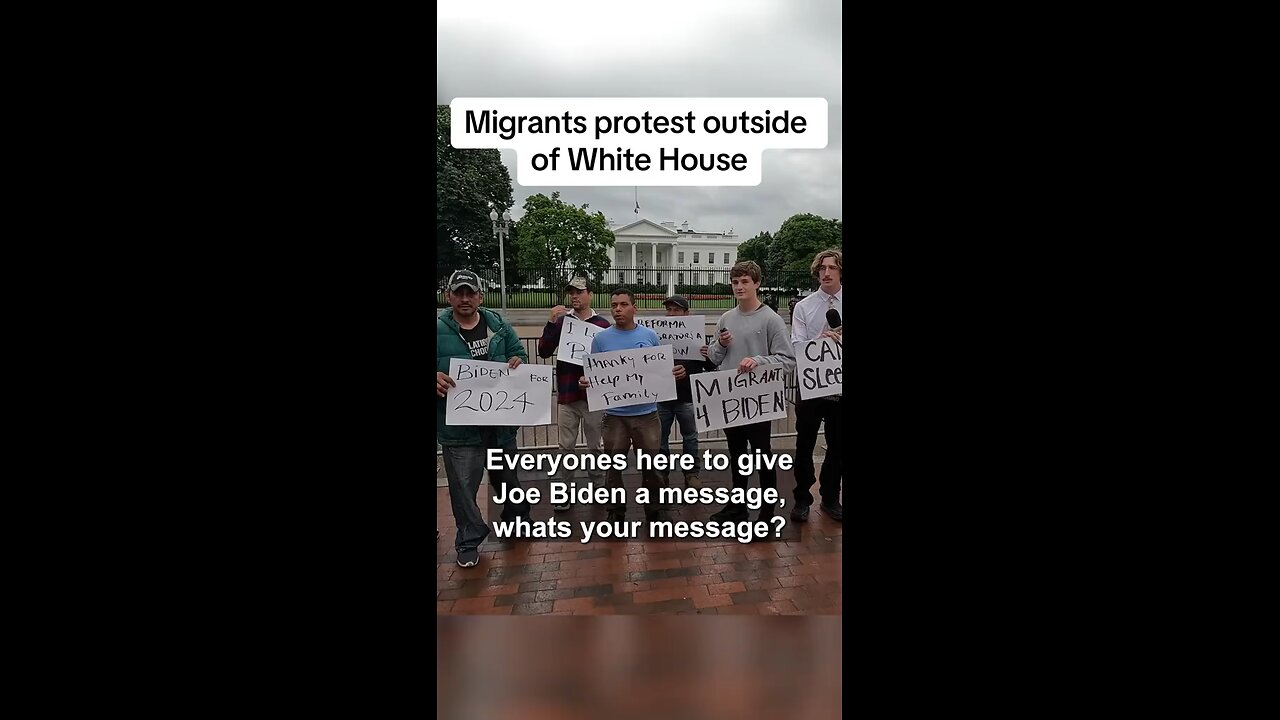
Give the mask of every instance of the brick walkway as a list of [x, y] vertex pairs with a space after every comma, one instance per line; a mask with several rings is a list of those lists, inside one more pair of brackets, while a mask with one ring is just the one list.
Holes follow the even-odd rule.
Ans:
[[[769, 615], [842, 614], [842, 525], [825, 516], [814, 502], [808, 523], [790, 522], [792, 471], [779, 471], [779, 487], [787, 506], [778, 512], [788, 521], [779, 539], [745, 544], [732, 540], [649, 540], [642, 529], [639, 539], [580, 542], [576, 540], [489, 540], [482, 546], [479, 566], [459, 568], [452, 545], [455, 532], [447, 488], [437, 488], [437, 526], [442, 536], [437, 542], [437, 614], [526, 614], [549, 615], [653, 614], [726, 614]], [[574, 522], [605, 519], [605, 509], [595, 506], [577, 506], [570, 513], [557, 513], [555, 518]], [[706, 520], [718, 507], [686, 506], [671, 512], [672, 521]], [[701, 475], [707, 487], [729, 487], [728, 471]], [[485, 483], [480, 489], [480, 502], [487, 519], [497, 516]], [[533, 520], [540, 521], [552, 516], [544, 493], [544, 500], [532, 508]], [[628, 489], [639, 485], [638, 473], [623, 476]], [[628, 520], [644, 518], [632, 500]], [[522, 472], [522, 485], [545, 487], [545, 481], [527, 481]], [[588, 481], [580, 475], [576, 484], [584, 487]]]

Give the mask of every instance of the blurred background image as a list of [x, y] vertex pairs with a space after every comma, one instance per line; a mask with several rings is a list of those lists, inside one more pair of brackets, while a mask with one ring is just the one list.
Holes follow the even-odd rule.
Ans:
[[519, 618], [437, 617], [437, 717], [453, 720], [593, 720], [604, 717], [613, 720], [673, 720], [797, 718], [820, 720], [840, 717], [842, 660], [841, 645], [842, 617], [756, 619], [707, 617]]

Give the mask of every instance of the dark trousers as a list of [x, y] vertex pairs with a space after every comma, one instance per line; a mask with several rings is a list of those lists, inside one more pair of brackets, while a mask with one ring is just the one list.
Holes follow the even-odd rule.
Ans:
[[[748, 445], [754, 450], [758, 450], [764, 455], [771, 455], [771, 421], [757, 423], [724, 429], [733, 471], [733, 488], [747, 488], [750, 475], [741, 472], [738, 457], [749, 454]], [[768, 469], [761, 467], [759, 471], [761, 489], [777, 488], [777, 474], [775, 469]], [[741, 505], [742, 512], [746, 513], [746, 505]]]
[[[497, 443], [494, 427], [480, 427], [481, 446], [442, 447], [445, 468], [448, 481], [450, 502], [457, 527], [454, 547], [458, 552], [477, 549], [491, 532], [483, 517], [477, 502], [478, 492], [485, 469], [486, 453], [487, 448], [502, 448], [506, 454], [516, 455], [517, 447], [514, 438], [503, 445]], [[498, 493], [504, 488], [521, 487], [514, 470], [489, 471], [490, 495]], [[501, 519], [509, 522], [517, 516], [529, 517], [530, 507], [527, 501], [517, 505], [509, 503], [502, 508]]]
[[814, 502], [811, 487], [815, 481], [813, 453], [815, 449], [820, 424], [825, 424], [826, 454], [819, 481], [822, 504], [839, 505], [842, 486], [842, 447], [839, 439], [843, 409], [843, 400], [833, 401], [822, 397], [801, 401], [796, 407], [797, 449], [794, 463], [796, 483], [794, 498], [797, 506], [808, 507]]
[[[658, 454], [660, 446], [660, 420], [657, 411], [643, 415], [635, 416], [617, 416], [604, 413], [601, 431], [603, 449], [606, 454], [625, 454], [632, 448], [643, 450], [649, 455]], [[650, 501], [645, 510], [651, 512], [660, 509], [659, 488], [668, 486], [657, 470], [652, 469], [651, 465], [642, 471], [642, 486], [649, 489]], [[624, 487], [621, 469], [614, 467], [606, 471], [606, 482], [609, 489]], [[610, 502], [605, 508], [609, 511], [625, 513], [627, 505]]]

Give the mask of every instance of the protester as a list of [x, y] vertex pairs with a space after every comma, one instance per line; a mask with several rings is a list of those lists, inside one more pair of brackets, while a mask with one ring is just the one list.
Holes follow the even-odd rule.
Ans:
[[[820, 424], [825, 426], [826, 452], [819, 481], [822, 512], [834, 520], [842, 522], [841, 492], [842, 488], [842, 446], [839, 438], [843, 411], [842, 394], [797, 401], [796, 410], [797, 447], [795, 462], [796, 485], [791, 519], [800, 522], [807, 521], [814, 498], [810, 490], [815, 480], [813, 454]], [[799, 343], [826, 337], [842, 342], [843, 321], [834, 330], [828, 322], [829, 311], [834, 310], [839, 317], [843, 317], [842, 296], [842, 251], [832, 249], [819, 252], [811, 264], [811, 270], [819, 281], [819, 291], [812, 293], [796, 305], [792, 318], [792, 342]]]
[[[660, 421], [661, 453], [665, 455], [669, 454], [669, 437], [672, 426], [677, 423], [682, 437], [682, 455], [692, 455], [696, 460], [693, 470], [682, 470], [686, 487], [702, 487], [696, 466], [702, 461], [698, 459], [699, 443], [690, 381], [688, 376], [716, 369], [707, 359], [708, 349], [704, 344], [699, 359], [675, 359], [676, 366], [684, 368], [686, 376], [677, 380], [677, 399], [658, 403], [658, 412]], [[664, 300], [667, 317], [689, 316], [689, 301], [683, 296], [675, 295]], [[670, 470], [664, 470], [664, 483], [669, 481]], [[699, 327], [700, 338], [703, 328]]]
[[[794, 353], [782, 318], [760, 300], [758, 293], [762, 277], [761, 268], [754, 261], [744, 261], [734, 265], [729, 274], [736, 305], [722, 315], [717, 325], [716, 340], [710, 345], [709, 360], [722, 370], [736, 369], [740, 373], [746, 373], [759, 366], [777, 364], [789, 369], [795, 366]], [[743, 473], [739, 467], [739, 457], [749, 454], [748, 445], [766, 455], [771, 455], [771, 421], [724, 428], [733, 468], [733, 487], [746, 489], [751, 473]], [[730, 503], [710, 517], [714, 521], [740, 521], [748, 519], [748, 507], [744, 504]], [[777, 488], [776, 469], [761, 467], [759, 471], [761, 489]], [[774, 515], [774, 505], [762, 507], [758, 520], [768, 521]]]
[[[603, 409], [602, 431], [604, 451], [608, 454], [625, 454], [631, 449], [641, 450], [650, 455], [656, 454], [660, 446], [660, 424], [656, 402]], [[611, 294], [611, 307], [615, 325], [593, 336], [591, 354], [620, 350], [660, 346], [659, 338], [653, 329], [635, 324], [636, 307], [634, 294], [628, 289], [618, 289]], [[659, 499], [659, 489], [667, 486], [662, 477], [650, 464], [641, 470], [643, 487], [649, 489], [650, 501], [645, 507], [646, 521], [663, 521], [664, 516]], [[610, 503], [606, 522], [625, 522], [626, 504]], [[623, 487], [622, 471], [614, 466], [606, 472], [606, 485], [609, 490]], [[677, 381], [685, 376], [684, 368], [673, 364], [673, 374]], [[579, 382], [583, 390], [590, 385], [586, 377]]]
[[[558, 445], [561, 453], [574, 453], [580, 433], [584, 436], [588, 452], [599, 452], [602, 445], [601, 439], [602, 411], [590, 412], [585, 393], [578, 385], [583, 376], [583, 366], [558, 360], [556, 364], [558, 419]], [[606, 318], [596, 313], [591, 306], [593, 293], [584, 277], [574, 277], [564, 289], [570, 301], [571, 313], [562, 304], [553, 307], [538, 344], [538, 356], [545, 359], [555, 354], [559, 345], [565, 320], [569, 315], [602, 328], [611, 326]], [[552, 481], [572, 483], [577, 469], [564, 469], [563, 462]], [[593, 464], [587, 471], [590, 481], [598, 487], [605, 483], [604, 473]], [[552, 506], [557, 512], [571, 509], [571, 503]]]
[[[495, 313], [481, 306], [483, 295], [477, 275], [464, 269], [451, 274], [448, 286], [450, 309], [442, 310], [437, 319], [437, 365], [436, 388], [438, 397], [436, 411], [437, 441], [441, 446], [448, 481], [450, 501], [457, 528], [455, 543], [458, 566], [471, 567], [479, 562], [479, 547], [491, 532], [476, 501], [489, 449], [500, 448], [509, 456], [517, 453], [517, 428], [508, 426], [474, 426], [446, 425], [447, 394], [456, 384], [447, 372], [452, 358], [504, 362], [513, 369], [528, 358], [513, 328]], [[521, 487], [514, 470], [489, 472], [491, 492], [497, 492], [506, 486]], [[501, 516], [505, 522], [529, 516], [529, 506], [527, 502], [518, 505], [505, 504]]]

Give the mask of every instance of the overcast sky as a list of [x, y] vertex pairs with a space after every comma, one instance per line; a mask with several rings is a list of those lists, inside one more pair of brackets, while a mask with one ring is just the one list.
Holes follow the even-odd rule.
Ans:
[[456, 97], [817, 97], [829, 100], [829, 146], [820, 150], [768, 150], [763, 153], [762, 183], [755, 187], [639, 187], [640, 215], [634, 213], [636, 190], [631, 187], [526, 188], [516, 183], [515, 152], [500, 151], [513, 180], [517, 219], [528, 195], [561, 190], [561, 198], [576, 205], [587, 204], [623, 225], [641, 217], [656, 221], [690, 222], [690, 229], [717, 232], [734, 229], [744, 241], [764, 229], [774, 233], [790, 215], [807, 212], [842, 220], [842, 138], [841, 7], [837, 0], [647, 0], [641, 3], [612, 0], [469, 1], [442, 0], [438, 3], [437, 66], [437, 104], [446, 104]]

